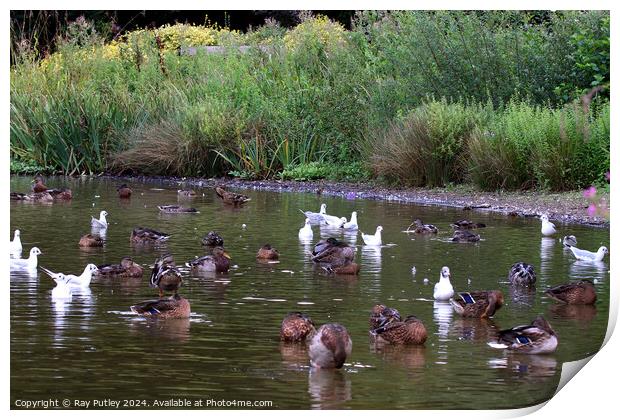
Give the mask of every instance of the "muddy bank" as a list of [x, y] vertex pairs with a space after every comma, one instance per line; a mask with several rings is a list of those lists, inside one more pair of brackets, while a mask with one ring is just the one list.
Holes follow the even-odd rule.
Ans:
[[[564, 223], [575, 223], [608, 228], [609, 222], [600, 216], [588, 216], [587, 209], [589, 203], [583, 196], [581, 191], [554, 193], [536, 191], [532, 192], [481, 192], [467, 186], [431, 189], [417, 188], [391, 188], [371, 183], [352, 183], [325, 181], [284, 181], [272, 180], [256, 181], [222, 178], [217, 179], [137, 176], [119, 178], [129, 183], [133, 181], [148, 182], [159, 182], [165, 185], [180, 187], [211, 188], [217, 185], [225, 185], [233, 189], [245, 189], [281, 192], [303, 192], [333, 196], [338, 196], [348, 199], [363, 199], [380, 200], [429, 205], [459, 207], [466, 211], [492, 211], [518, 217], [536, 217], [544, 213], [549, 215], [550, 219]], [[604, 194], [605, 198], [609, 204], [609, 194]], [[117, 178], [112, 176], [104, 176], [110, 178]]]

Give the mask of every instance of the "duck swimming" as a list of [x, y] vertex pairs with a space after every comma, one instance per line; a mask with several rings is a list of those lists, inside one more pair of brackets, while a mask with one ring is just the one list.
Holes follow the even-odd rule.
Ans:
[[279, 252], [269, 244], [266, 244], [261, 247], [257, 253], [256, 258], [259, 260], [278, 260], [279, 258]]
[[30, 251], [28, 258], [24, 259], [18, 258], [14, 258], [10, 259], [10, 271], [29, 270], [35, 270], [38, 264], [38, 260], [37, 256], [42, 254], [39, 248], [33, 247]]
[[322, 264], [326, 264], [333, 268], [346, 266], [353, 262], [355, 255], [355, 248], [351, 247], [346, 243], [338, 240], [332, 237], [331, 237], [326, 240], [319, 241], [314, 247], [311, 259], [314, 262]]
[[454, 294], [454, 290], [451, 284], [450, 279], [450, 271], [448, 267], [444, 265], [440, 272], [440, 278], [439, 282], [435, 284], [433, 298], [438, 301], [448, 301], [452, 298]]
[[230, 265], [230, 255], [226, 253], [222, 247], [218, 246], [213, 248], [212, 255], [206, 255], [195, 259], [186, 263], [185, 265], [193, 270], [207, 272], [216, 272], [223, 273], [228, 272]]
[[223, 246], [224, 244], [224, 240], [221, 235], [214, 231], [210, 231], [202, 240], [202, 245], [210, 247]]
[[150, 285], [159, 289], [159, 295], [161, 299], [165, 292], [176, 294], [183, 281], [180, 271], [176, 267], [172, 255], [166, 254], [156, 260], [150, 278]]
[[281, 324], [280, 335], [280, 340], [287, 342], [297, 342], [304, 341], [308, 338], [311, 338], [316, 332], [314, 323], [308, 315], [300, 312], [290, 312], [283, 320]]
[[382, 245], [382, 242], [381, 233], [383, 229], [382, 226], [377, 226], [375, 235], [367, 234], [362, 233], [364, 232], [360, 232], [363, 240], [366, 245], [373, 246], [378, 246]]
[[40, 267], [42, 270], [58, 283], [57, 279], [64, 277], [64, 279], [69, 286], [74, 287], [86, 288], [90, 285], [93, 273], [94, 273], [99, 269], [93, 264], [88, 264], [85, 268], [81, 275], [77, 276], [72, 274], [66, 275], [62, 273], [55, 273], [43, 267]]
[[494, 290], [490, 291], [478, 291], [457, 293], [455, 297], [449, 300], [456, 313], [464, 317], [483, 318], [488, 318], [493, 316], [497, 310], [501, 308], [504, 303], [504, 298], [502, 292], [498, 290]]
[[346, 360], [350, 355], [352, 350], [352, 341], [346, 328], [340, 324], [334, 323], [330, 323], [321, 326], [311, 340], [308, 351], [312, 367], [317, 368], [341, 368]]
[[10, 195], [11, 200], [17, 200], [29, 202], [35, 202], [50, 203], [54, 201], [54, 197], [46, 191], [42, 192], [29, 194], [11, 192]]
[[596, 291], [592, 282], [588, 280], [581, 280], [572, 283], [556, 286], [545, 291], [545, 294], [557, 301], [568, 304], [577, 304], [590, 305], [595, 303], [597, 298]]
[[427, 331], [422, 321], [418, 318], [410, 314], [404, 321], [398, 320], [386, 320], [383, 325], [373, 331], [374, 334], [379, 338], [392, 344], [414, 344], [419, 345], [424, 344], [427, 338]]
[[555, 351], [558, 345], [558, 340], [555, 332], [547, 321], [540, 314], [530, 325], [520, 326], [505, 330], [499, 332], [497, 342], [493, 343], [488, 343], [492, 348], [504, 349], [531, 354], [542, 354], [551, 353]]
[[530, 286], [536, 283], [536, 274], [533, 266], [529, 264], [522, 262], [518, 262], [513, 264], [509, 272], [508, 277], [509, 282], [514, 285], [521, 286]]
[[299, 239], [312, 239], [313, 237], [313, 233], [311, 225], [310, 220], [309, 218], [306, 218], [305, 222], [304, 227], [300, 228], [298, 234]]
[[169, 297], [142, 302], [130, 307], [130, 309], [133, 313], [150, 318], [164, 319], [189, 318], [191, 313], [191, 307], [189, 301], [181, 296], [177, 293], [173, 293], [175, 294]]
[[[417, 234], [437, 234], [438, 232], [437, 227], [431, 224], [424, 224], [420, 218], [414, 220], [414, 222], [406, 229], [408, 233], [412, 231]], [[413, 230], [410, 228], [414, 228]]]
[[309, 219], [311, 224], [319, 224], [323, 221], [323, 217], [326, 213], [326, 204], [321, 204], [320, 209], [321, 210], [317, 213], [309, 211], [304, 211], [300, 209], [300, 211], [304, 214], [307, 219]]
[[541, 233], [545, 236], [550, 236], [555, 234], [556, 232], [556, 228], [554, 224], [550, 222], [547, 215], [542, 215], [540, 219], [541, 219]]
[[467, 242], [476, 242], [480, 241], [480, 236], [479, 234], [475, 234], [468, 230], [458, 230], [454, 231], [453, 236], [451, 240], [453, 242], [458, 242], [462, 243]]
[[133, 261], [131, 257], [122, 257], [120, 264], [106, 264], [98, 266], [97, 276], [106, 277], [142, 277], [143, 273], [143, 268], [138, 264]]
[[609, 252], [605, 246], [601, 246], [596, 253], [589, 251], [580, 249], [573, 246], [568, 247], [572, 252], [575, 257], [579, 260], [593, 262], [599, 262], [603, 260], [605, 255]]
[[103, 229], [107, 229], [108, 225], [108, 223], [106, 217], [109, 214], [104, 210], [100, 211], [100, 215], [99, 219], [95, 219], [95, 218], [91, 216], [91, 227], [96, 228]]
[[199, 212], [197, 209], [184, 207], [177, 205], [159, 205], [161, 206], [157, 206], [161, 213], [167, 213], [174, 214], [179, 213], [187, 213], [198, 214]]
[[219, 186], [215, 188], [216, 193], [222, 200], [226, 204], [237, 206], [242, 205], [247, 202], [251, 200], [248, 196], [241, 194], [229, 192]]
[[344, 223], [342, 226], [343, 229], [348, 230], [358, 230], [357, 212], [353, 211], [351, 215], [351, 217], [349, 221]]
[[396, 321], [400, 321], [401, 317], [400, 313], [394, 308], [390, 308], [383, 304], [377, 304], [372, 308], [369, 320], [369, 326], [371, 332], [378, 328], [387, 322]]
[[194, 190], [188, 189], [181, 189], [176, 191], [179, 197], [188, 198], [192, 198], [196, 196], [196, 192]]
[[96, 234], [86, 234], [81, 237], [79, 241], [79, 246], [82, 247], [101, 247], [104, 245], [104, 241], [100, 235]]
[[126, 199], [130, 198], [132, 194], [132, 190], [126, 185], [128, 184], [121, 184], [117, 189], [118, 194], [119, 198]]
[[141, 227], [137, 227], [132, 230], [130, 237], [130, 242], [137, 244], [148, 244], [161, 243], [167, 241], [171, 236], [167, 234], [162, 232], [157, 231], [153, 229]]
[[475, 223], [471, 221], [464, 219], [455, 222], [450, 225], [455, 229], [460, 230], [464, 230], [462, 229], [468, 230], [480, 228], [484, 228], [487, 226], [483, 223]]

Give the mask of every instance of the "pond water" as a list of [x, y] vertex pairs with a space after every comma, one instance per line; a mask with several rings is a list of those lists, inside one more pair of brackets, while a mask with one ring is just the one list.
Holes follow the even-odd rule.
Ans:
[[[270, 400], [276, 408], [490, 409], [523, 407], [550, 399], [557, 387], [563, 362], [581, 359], [599, 350], [606, 332], [609, 304], [609, 262], [584, 264], [576, 261], [556, 239], [541, 238], [539, 220], [507, 217], [485, 212], [467, 212], [453, 208], [355, 200], [304, 193], [245, 192], [253, 199], [242, 208], [225, 207], [211, 189], [196, 189], [199, 197], [182, 203], [199, 209], [199, 215], [161, 215], [156, 205], [177, 203], [177, 185], [157, 183], [132, 183], [134, 194], [128, 202], [116, 198], [118, 180], [49, 178], [46, 183], [50, 187], [68, 186], [75, 192], [72, 202], [47, 205], [11, 202], [10, 230], [21, 229], [25, 255], [33, 245], [43, 250], [38, 264], [54, 271], [80, 274], [87, 263], [117, 263], [128, 254], [146, 268], [143, 279], [94, 280], [88, 289], [74, 296], [70, 302], [53, 301], [50, 293], [55, 283], [42, 272], [33, 275], [10, 273], [11, 405], [18, 399], [141, 399], [197, 398], [221, 400]], [[192, 315], [189, 320], [149, 321], [129, 313], [130, 305], [156, 296], [156, 290], [149, 287], [149, 267], [160, 254], [171, 251], [178, 265], [204, 253], [200, 238], [213, 229], [222, 235], [235, 267], [227, 274], [199, 278], [182, 269], [185, 281], [179, 293], [191, 301]], [[357, 211], [361, 230], [372, 233], [381, 223], [385, 247], [364, 247], [360, 236], [335, 234], [357, 247], [360, 275], [332, 277], [308, 261], [311, 244], [301, 243], [296, 234], [305, 219], [298, 209], [317, 211], [324, 201], [329, 214], [349, 217], [352, 210]], [[305, 346], [280, 344], [278, 335], [281, 321], [289, 311], [306, 311], [318, 325], [336, 321], [348, 327], [354, 349], [343, 369], [336, 371], [311, 371]], [[501, 289], [507, 304], [489, 321], [462, 319], [448, 306], [432, 302], [433, 289], [442, 266], [449, 265], [456, 291]], [[367, 333], [370, 307], [381, 302], [398, 309], [403, 315], [414, 314], [424, 321], [430, 335], [424, 346], [373, 346]], [[560, 344], [554, 355], [514, 355], [486, 346], [497, 330], [531, 322], [542, 313], [556, 330]], [[596, 306], [565, 306], [554, 303], [542, 293], [547, 287], [582, 278], [594, 280], [599, 297]], [[528, 295], [510, 289], [506, 276], [513, 262], [522, 260], [535, 265], [538, 276], [536, 293]], [[104, 248], [82, 250], [77, 245], [80, 236], [90, 231], [90, 218], [102, 210], [107, 210], [110, 224]], [[444, 241], [451, 234], [450, 222], [466, 217], [489, 225], [480, 231], [483, 241], [476, 244], [457, 244]], [[609, 230], [572, 225], [559, 225], [560, 234], [575, 234], [582, 248], [593, 250], [609, 243]], [[150, 227], [172, 235], [167, 246], [159, 248], [133, 248], [129, 242], [130, 231], [137, 226]], [[440, 229], [438, 237], [413, 236], [402, 232], [416, 216]], [[257, 249], [268, 242], [281, 252], [279, 264], [260, 264], [254, 259]], [[11, 177], [11, 191], [28, 191], [30, 177]], [[334, 234], [314, 226], [314, 241]]]

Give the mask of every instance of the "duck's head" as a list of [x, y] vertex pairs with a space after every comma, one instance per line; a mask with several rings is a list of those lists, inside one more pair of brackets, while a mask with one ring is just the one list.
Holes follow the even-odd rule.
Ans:
[[32, 182], [35, 183], [43, 183], [43, 177], [40, 175], [36, 175], [38, 176], [35, 176]]
[[504, 297], [502, 292], [498, 290], [491, 292], [495, 295], [496, 303], [499, 306], [503, 306], [504, 304]]
[[220, 257], [224, 256], [226, 258], [230, 260], [231, 258], [231, 256], [225, 251], [223, 247], [219, 246], [216, 246], [213, 250], [212, 252], [215, 257]]
[[126, 268], [132, 267], [134, 263], [131, 257], [123, 257], [121, 260], [121, 264], [120, 262], [121, 267]]
[[415, 226], [417, 226], [418, 227], [423, 225], [423, 223], [421, 219], [417, 218], [414, 221]]
[[537, 327], [551, 334], [555, 334], [555, 333], [551, 326], [547, 321], [542, 315], [538, 315], [532, 323], [532, 325]]
[[380, 233], [383, 229], [383, 228], [382, 226], [378, 226], [376, 230], [376, 233]]
[[599, 253], [602, 252], [604, 254], [608, 254], [609, 252], [607, 247], [603, 246], [601, 246], [598, 251]]
[[107, 211], [103, 210], [100, 213], [100, 217], [103, 218], [105, 218], [107, 215], [108, 217], [108, 215]]
[[450, 272], [449, 267], [445, 266], [441, 268], [441, 277], [445, 279], [449, 279], [450, 277]]
[[34, 256], [41, 255], [42, 253], [38, 247], [33, 247], [30, 251], [30, 256]]
[[97, 271], [98, 271], [98, 269], [96, 265], [92, 264], [88, 264], [85, 269], [85, 272], [87, 272], [91, 274]]
[[18, 229], [17, 228], [14, 232], [14, 236], [15, 238], [19, 238], [20, 236], [20, 230]]

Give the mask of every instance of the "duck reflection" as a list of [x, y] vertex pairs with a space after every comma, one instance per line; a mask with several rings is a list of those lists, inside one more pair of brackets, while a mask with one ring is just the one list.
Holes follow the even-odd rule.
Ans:
[[583, 280], [581, 279], [591, 280], [595, 279], [599, 280], [603, 280], [608, 273], [608, 268], [607, 264], [603, 261], [587, 261], [577, 260], [571, 264], [570, 269], [570, 276], [571, 280]]
[[303, 342], [280, 342], [279, 349], [284, 364], [289, 368], [295, 370], [306, 369], [309, 365], [309, 360], [307, 344]]
[[118, 293], [122, 295], [135, 295], [144, 286], [145, 282], [142, 277], [95, 277], [93, 283], [101, 284], [112, 289], [114, 293]]
[[67, 318], [72, 300], [72, 296], [56, 294], [56, 296], [52, 295], [51, 301], [52, 303], [52, 313], [54, 329], [53, 338], [53, 347], [62, 347], [62, 343], [65, 339], [64, 332], [67, 327]]
[[378, 246], [367, 246], [365, 245], [361, 247], [361, 252], [362, 262], [367, 268], [363, 271], [368, 272], [380, 272], [382, 264], [382, 247]]
[[577, 321], [577, 325], [582, 328], [588, 327], [596, 316], [597, 314], [597, 310], [595, 305], [579, 305], [575, 304], [553, 303], [548, 307], [548, 311], [556, 317], [574, 320]]
[[458, 336], [459, 340], [475, 341], [481, 343], [482, 346], [489, 341], [496, 338], [499, 330], [493, 319], [483, 318], [468, 318], [458, 317], [453, 321], [452, 328], [454, 334]]
[[356, 230], [344, 230], [343, 233], [343, 240], [349, 244], [351, 246], [356, 246], [357, 242], [358, 235], [358, 231]]
[[437, 334], [438, 337], [437, 354], [438, 363], [442, 364], [447, 363], [448, 348], [448, 337], [450, 330], [450, 326], [453, 316], [454, 311], [452, 305], [447, 302], [434, 301], [433, 306], [433, 318], [438, 327]]
[[426, 365], [426, 347], [423, 345], [395, 345], [387, 343], [385, 340], [377, 339], [370, 333], [370, 351], [382, 356], [383, 360], [403, 367], [410, 370], [421, 370]]
[[190, 318], [158, 319], [146, 319], [139, 317], [132, 318], [130, 325], [132, 333], [148, 335], [157, 340], [166, 340], [184, 342], [188, 341], [190, 337]]
[[312, 368], [309, 372], [309, 387], [308, 391], [313, 402], [312, 409], [334, 409], [341, 408], [343, 403], [352, 399], [351, 382], [347, 373], [340, 369], [316, 369]]
[[528, 308], [533, 306], [536, 300], [536, 289], [535, 285], [528, 286], [520, 285], [509, 285], [509, 296], [512, 303], [515, 307]]
[[507, 353], [506, 358], [495, 359], [491, 359], [488, 363], [491, 368], [499, 369], [500, 374], [506, 377], [510, 380], [543, 380], [556, 375], [557, 371], [557, 359], [552, 355], [533, 355], [514, 353]]

